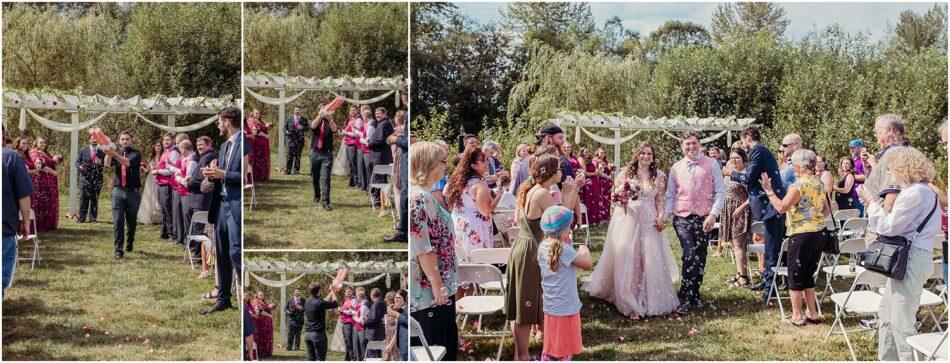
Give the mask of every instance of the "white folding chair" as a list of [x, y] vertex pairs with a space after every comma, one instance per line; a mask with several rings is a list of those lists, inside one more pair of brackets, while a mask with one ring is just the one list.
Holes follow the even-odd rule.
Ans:
[[[393, 171], [393, 164], [388, 164], [386, 165], [376, 165], [373, 169], [370, 177], [370, 181], [376, 180], [376, 176], [386, 176], [391, 178]], [[389, 185], [388, 182], [379, 183], [371, 182], [369, 186], [371, 206], [375, 212], [376, 203], [372, 196], [372, 191], [377, 188], [381, 192]]]
[[[757, 256], [757, 254], [765, 254], [765, 244], [756, 244], [751, 241], [747, 244], [746, 251], [746, 271], [752, 271], [751, 266], [750, 268], [752, 257]], [[764, 223], [759, 221], [751, 223], [750, 229], [750, 233], [755, 234], [764, 235], [765, 233]]]
[[[489, 248], [487, 249], [476, 249], [472, 251], [469, 256], [470, 263], [474, 264], [497, 265], [507, 265], [509, 256], [512, 248]], [[489, 291], [501, 291], [508, 282], [504, 273], [501, 281], [490, 281], [476, 286], [476, 291], [479, 289], [486, 293]], [[482, 315], [478, 315], [478, 325], [475, 330], [480, 332], [482, 324]], [[467, 323], [467, 316], [463, 318], [462, 327]]]
[[[920, 308], [926, 310], [925, 320], [929, 318], [934, 324], [934, 326], [931, 331], [943, 331], [940, 321], [936, 316], [933, 309], [942, 305], [947, 306], [944, 297], [925, 289], [922, 292], [920, 299]], [[942, 279], [943, 275], [942, 260], [936, 260], [934, 263], [934, 268], [932, 274], [928, 279]]]
[[[378, 350], [381, 352], [385, 349], [386, 345], [385, 341], [370, 341], [366, 343], [365, 352], [368, 352], [374, 350]], [[384, 360], [381, 357], [375, 358], [368, 357], [364, 357], [363, 361], [380, 361]]]
[[[866, 251], [864, 238], [851, 238], [839, 244], [840, 254], [830, 257], [831, 265], [820, 268], [825, 274], [826, 285], [822, 293], [823, 296], [829, 292], [835, 293], [832, 282], [835, 278], [844, 279], [852, 279], [865, 270], [858, 260], [857, 254]], [[847, 255], [850, 259], [849, 264], [837, 264], [840, 255]], [[851, 265], [850, 261], [854, 261], [854, 271], [850, 271]]]
[[844, 209], [836, 211], [833, 215], [833, 218], [839, 225], [850, 219], [855, 218], [860, 218], [860, 211], [857, 209]]
[[248, 210], [251, 211], [256, 203], [256, 197], [255, 192], [253, 172], [252, 172], [251, 168], [247, 168], [247, 177], [248, 181], [244, 184], [243, 189], [245, 193], [250, 192], [250, 197], [251, 198], [247, 199], [248, 205]]
[[926, 361], [939, 360], [946, 361], [948, 358], [948, 350], [946, 344], [948, 332], [940, 333], [926, 333], [907, 337], [906, 341], [914, 350], [914, 360], [919, 362], [921, 353]]
[[[468, 264], [460, 264], [457, 269], [457, 281], [461, 284], [468, 283], [480, 285], [494, 281], [499, 282], [502, 286], [501, 295], [473, 295], [465, 296], [456, 302], [456, 313], [464, 318], [471, 315], [485, 315], [503, 311], [505, 304], [505, 290], [503, 276], [500, 270], [492, 265]], [[479, 331], [473, 334], [460, 334], [460, 338], [468, 337], [473, 338], [480, 337], [499, 338], [499, 345], [496, 360], [500, 360], [505, 338], [510, 335], [507, 322], [504, 322], [502, 331], [492, 332], [483, 332], [480, 325]]]
[[422, 346], [411, 346], [410, 348], [409, 357], [411, 361], [441, 361], [446, 352], [446, 348], [441, 346], [430, 346], [425, 337], [419, 322], [410, 316], [409, 319], [409, 338], [418, 338]]
[[573, 245], [581, 245], [581, 244], [589, 246], [590, 236], [590, 228], [588, 214], [588, 209], [584, 203], [580, 203], [580, 208], [581, 218], [582, 224], [578, 228], [579, 232], [583, 230], [584, 236], [584, 242], [582, 243], [572, 242]]
[[[191, 254], [191, 250], [190, 248], [191, 242], [199, 242], [198, 248], [204, 248], [205, 243], [211, 243], [211, 239], [207, 236], [203, 234], [190, 234], [185, 237], [184, 255], [186, 260], [190, 262], [192, 270], [195, 268], [195, 259]], [[208, 211], [199, 211], [194, 213], [193, 213], [191, 221], [188, 231], [190, 232], [194, 230], [194, 226], [198, 224], [208, 224]]]
[[836, 328], [840, 328], [840, 333], [843, 335], [853, 360], [858, 360], [848, 335], [850, 333], [872, 330], [864, 328], [852, 330], [846, 330], [842, 320], [845, 317], [849, 314], [860, 316], [871, 316], [876, 317], [880, 307], [882, 296], [876, 292], [869, 290], [856, 291], [855, 288], [860, 285], [877, 286], [884, 285], [888, 279], [884, 276], [872, 271], [864, 271], [857, 275], [849, 291], [831, 294], [831, 299], [835, 306], [835, 319], [826, 335], [825, 341], [827, 341]]
[[839, 242], [850, 238], [860, 238], [864, 236], [868, 225], [868, 220], [865, 218], [851, 218], [844, 221], [838, 232]]
[[[38, 236], [38, 228], [37, 226], [35, 213], [31, 208], [29, 217], [31, 221], [27, 227], [27, 236], [16, 236], [17, 242], [29, 240], [33, 242], [33, 252], [31, 257], [17, 257], [17, 263], [22, 260], [26, 261], [27, 260], [31, 261], [31, 270], [34, 270], [36, 264], [41, 260], [40, 255], [40, 240]], [[22, 215], [20, 219], [22, 222]]]

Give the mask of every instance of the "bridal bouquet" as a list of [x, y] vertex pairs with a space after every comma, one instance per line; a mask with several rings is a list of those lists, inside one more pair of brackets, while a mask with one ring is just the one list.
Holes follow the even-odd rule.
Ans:
[[641, 190], [639, 183], [635, 183], [631, 184], [629, 180], [626, 180], [615, 186], [612, 192], [611, 197], [612, 204], [622, 207], [626, 214], [626, 207], [630, 201], [636, 201], [639, 199]]

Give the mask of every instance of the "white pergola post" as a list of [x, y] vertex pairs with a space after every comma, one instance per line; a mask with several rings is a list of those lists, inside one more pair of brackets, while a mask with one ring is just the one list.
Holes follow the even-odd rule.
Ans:
[[167, 126], [171, 127], [175, 127], [176, 125], [176, 117], [174, 114], [171, 114], [167, 115]]
[[[78, 175], [78, 170], [74, 167], [70, 167], [69, 180], [69, 204], [67, 217], [78, 215], [77, 191]], [[68, 162], [72, 161], [79, 156], [79, 130], [74, 130], [70, 132], [70, 155], [64, 159]], [[74, 127], [79, 124], [79, 110], [67, 111], [70, 115], [71, 123]]]
[[617, 166], [622, 165], [620, 164], [621, 152], [621, 142], [620, 144], [621, 137], [621, 133], [620, 129], [614, 129], [614, 136], [615, 140], [614, 151], [614, 165]]
[[[279, 142], [278, 167], [282, 167], [286, 165], [286, 156], [288, 145], [286, 144], [285, 127], [285, 118], [286, 104], [282, 102], [279, 106], [279, 122], [276, 124], [279, 125]], [[285, 99], [285, 88], [279, 88], [279, 99]]]
[[[280, 273], [281, 288], [280, 299], [280, 305], [279, 309], [280, 313], [279, 317], [280, 323], [280, 341], [285, 342], [287, 341], [286, 321], [287, 319], [285, 310], [286, 308], [286, 286], [284, 286], [286, 279], [286, 270]], [[274, 320], [272, 317], [272, 321]]]
[[727, 132], [727, 151], [725, 152], [728, 152], [728, 148], [732, 148], [731, 147], [733, 143], [732, 129], [729, 129]]

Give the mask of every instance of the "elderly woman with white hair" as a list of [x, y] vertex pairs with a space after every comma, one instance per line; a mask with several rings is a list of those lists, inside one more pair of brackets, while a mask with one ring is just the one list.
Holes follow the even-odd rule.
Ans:
[[912, 147], [901, 147], [889, 152], [889, 175], [900, 190], [889, 213], [878, 198], [862, 186], [858, 188], [858, 193], [867, 206], [869, 225], [881, 236], [903, 236], [911, 242], [904, 278], [900, 280], [890, 278], [881, 292], [882, 298], [878, 315], [879, 324], [878, 359], [885, 361], [913, 361], [913, 349], [906, 343], [906, 337], [918, 334], [915, 326], [917, 313], [924, 284], [933, 272], [933, 254], [934, 242], [940, 231], [940, 219], [936, 212], [938, 205], [937, 195], [928, 185], [935, 177], [935, 168], [923, 153]]
[[502, 150], [501, 146], [498, 142], [491, 140], [486, 140], [482, 146], [482, 150], [488, 163], [488, 171], [485, 178], [489, 188], [493, 189], [496, 187], [500, 172], [505, 171], [505, 167], [498, 159], [502, 154]]
[[[787, 248], [788, 274], [789, 278], [788, 287], [791, 296], [792, 316], [789, 322], [797, 327], [808, 323], [817, 325], [820, 321], [816, 306], [814, 274], [817, 270], [822, 248], [829, 237], [823, 223], [825, 217], [831, 214], [831, 208], [822, 184], [815, 175], [816, 170], [817, 156], [813, 151], [806, 149], [798, 149], [791, 156], [791, 162], [796, 181], [789, 185], [784, 199], [780, 199], [772, 190], [771, 181], [766, 173], [762, 173], [760, 182], [770, 201], [780, 213], [785, 213], [788, 239]], [[803, 301], [806, 306], [805, 315], [802, 311]]]

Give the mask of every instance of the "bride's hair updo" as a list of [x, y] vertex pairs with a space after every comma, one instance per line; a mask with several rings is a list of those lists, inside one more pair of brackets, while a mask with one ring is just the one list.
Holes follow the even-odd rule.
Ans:
[[650, 182], [653, 183], [656, 179], [658, 175], [655, 150], [649, 141], [641, 141], [637, 146], [627, 165], [627, 178], [630, 180], [637, 178], [639, 169], [639, 164], [638, 160], [641, 153], [648, 148], [654, 153], [653, 159], [648, 167]]
[[560, 157], [550, 154], [544, 154], [539, 156], [531, 157], [529, 161], [529, 172], [530, 178], [521, 184], [517, 197], [517, 205], [519, 209], [524, 210], [528, 191], [535, 185], [547, 180], [554, 176], [557, 172], [560, 165]]

